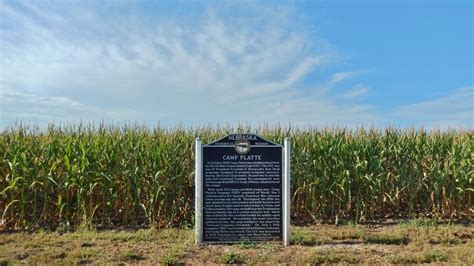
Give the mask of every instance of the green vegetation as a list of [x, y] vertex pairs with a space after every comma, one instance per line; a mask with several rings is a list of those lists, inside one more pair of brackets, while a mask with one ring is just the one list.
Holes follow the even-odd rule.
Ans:
[[350, 219], [354, 223], [383, 218], [405, 218], [428, 217], [436, 219], [473, 218], [474, 194], [474, 135], [472, 131], [429, 132], [422, 130], [400, 130], [389, 128], [385, 130], [307, 129], [263, 128], [205, 128], [193, 129], [177, 128], [171, 129], [159, 128], [149, 129], [137, 126], [114, 127], [106, 126], [79, 126], [51, 127], [42, 131], [19, 125], [0, 132], [0, 215], [3, 228], [41, 228], [65, 231], [77, 228], [109, 228], [115, 226], [153, 226], [157, 227], [192, 226], [194, 209], [194, 139], [199, 136], [205, 144], [232, 132], [254, 132], [281, 144], [286, 136], [292, 138], [292, 213], [294, 222], [322, 220], [336, 222]]
[[179, 263], [178, 259], [175, 256], [171, 255], [166, 255], [160, 260], [161, 264], [166, 265], [178, 265]]
[[131, 250], [127, 250], [123, 255], [123, 259], [127, 261], [136, 261], [144, 259], [144, 257], [140, 255], [137, 251]]
[[233, 253], [234, 252], [227, 252], [221, 255], [220, 256], [218, 262], [225, 264], [241, 264], [245, 263], [245, 260], [241, 255]]
[[438, 251], [427, 251], [427, 252], [420, 254], [402, 254], [392, 255], [388, 257], [388, 262], [392, 263], [393, 264], [403, 264], [424, 263], [443, 262], [447, 262], [449, 261], [449, 257], [447, 253], [446, 252]]
[[334, 264], [343, 263], [341, 262], [348, 264], [354, 264], [359, 262], [359, 258], [354, 255], [350, 254], [339, 253], [332, 251], [318, 251], [310, 257], [310, 264], [314, 265], [315, 264], [330, 264], [330, 263]]
[[369, 235], [364, 238], [366, 239], [364, 239], [366, 243], [380, 244], [393, 245], [400, 245], [405, 244], [405, 245], [409, 243], [409, 237], [406, 235], [400, 235], [380, 234], [376, 234], [372, 235]]
[[309, 230], [304, 230], [304, 229], [293, 233], [291, 236], [290, 243], [293, 245], [312, 246], [324, 244], [329, 242], [328, 239], [322, 239], [324, 238], [317, 239], [315, 235]]

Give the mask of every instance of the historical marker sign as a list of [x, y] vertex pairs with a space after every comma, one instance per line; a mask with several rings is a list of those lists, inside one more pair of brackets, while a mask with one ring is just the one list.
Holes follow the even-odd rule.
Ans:
[[273, 143], [254, 134], [231, 134], [221, 139], [201, 147], [200, 141], [196, 140], [196, 243], [230, 243], [244, 241], [283, 241], [287, 245], [289, 228], [289, 198], [284, 196], [290, 192], [286, 188], [285, 176], [289, 176], [289, 165], [284, 164], [285, 158], [289, 163], [289, 144], [285, 155], [283, 146]]

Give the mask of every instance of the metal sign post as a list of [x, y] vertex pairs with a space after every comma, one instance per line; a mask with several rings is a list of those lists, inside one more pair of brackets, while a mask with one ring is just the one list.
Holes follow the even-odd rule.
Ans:
[[290, 193], [291, 189], [291, 171], [290, 167], [291, 163], [291, 144], [289, 138], [285, 138], [284, 143], [284, 180], [283, 185], [284, 183], [283, 201], [284, 205], [283, 212], [284, 217], [283, 218], [283, 240], [284, 246], [288, 246], [290, 243], [290, 227], [291, 215], [290, 217], [291, 211], [291, 197]]
[[202, 195], [202, 189], [203, 191], [202, 184], [202, 142], [198, 137], [195, 142], [195, 243], [198, 244], [202, 243], [203, 239], [202, 233], [203, 231], [203, 225], [202, 214], [203, 210]]

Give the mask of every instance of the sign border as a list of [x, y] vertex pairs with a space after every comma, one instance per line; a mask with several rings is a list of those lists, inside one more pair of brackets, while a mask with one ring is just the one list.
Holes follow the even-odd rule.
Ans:
[[246, 133], [233, 133], [227, 135], [224, 137], [210, 143], [203, 145], [199, 137], [195, 139], [195, 244], [213, 244], [217, 243], [224, 244], [236, 243], [232, 241], [208, 242], [209, 241], [203, 242], [203, 170], [203, 147], [229, 147], [232, 145], [209, 145], [222, 140], [233, 134], [243, 134], [254, 135], [272, 144], [273, 145], [255, 145], [251, 147], [282, 147], [282, 162], [283, 166], [282, 173], [282, 183], [283, 187], [282, 194], [282, 240], [284, 246], [288, 246], [290, 243], [291, 207], [291, 200], [290, 196], [291, 190], [291, 167], [291, 143], [289, 138], [284, 138], [284, 146], [267, 140], [256, 134]]

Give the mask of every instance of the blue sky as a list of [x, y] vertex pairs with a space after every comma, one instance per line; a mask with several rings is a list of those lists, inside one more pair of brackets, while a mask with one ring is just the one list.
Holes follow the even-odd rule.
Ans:
[[153, 126], [157, 124], [172, 126], [179, 124], [194, 126], [247, 122], [253, 124], [289, 124], [303, 126], [383, 126], [442, 128], [474, 128], [474, 54], [473, 49], [474, 1], [294, 1], [288, 2], [256, 1], [89, 1], [0, 1], [0, 126], [4, 127], [15, 121], [34, 122], [38, 124], [105, 121], [111, 123], [136, 122]]

